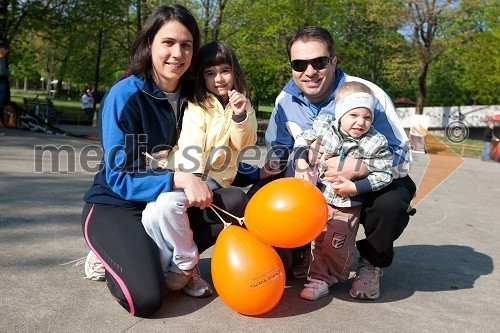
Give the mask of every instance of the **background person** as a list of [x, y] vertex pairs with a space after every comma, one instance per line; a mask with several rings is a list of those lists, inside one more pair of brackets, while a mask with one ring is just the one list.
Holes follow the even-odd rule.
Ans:
[[87, 88], [81, 98], [82, 104], [82, 110], [86, 113], [90, 120], [93, 120], [94, 116], [94, 100], [92, 96], [92, 90], [91, 88]]
[[490, 122], [485, 130], [483, 134], [483, 142], [484, 146], [481, 160], [486, 161], [490, 160], [490, 149], [491, 141], [498, 140], [498, 139], [494, 134], [494, 129], [495, 127], [493, 122]]
[[8, 85], [9, 83], [9, 79], [7, 61], [7, 57], [9, 50], [5, 44], [2, 41], [0, 44], [0, 113], [3, 112], [3, 108], [6, 106], [9, 99], [8, 93], [9, 93]]

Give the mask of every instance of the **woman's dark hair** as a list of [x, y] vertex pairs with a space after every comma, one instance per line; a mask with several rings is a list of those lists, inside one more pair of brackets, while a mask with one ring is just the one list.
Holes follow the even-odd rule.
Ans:
[[130, 60], [130, 69], [133, 74], [139, 77], [144, 78], [151, 75], [153, 66], [150, 51], [150, 45], [153, 41], [157, 33], [163, 25], [171, 21], [178, 21], [189, 30], [193, 38], [193, 54], [190, 67], [182, 77], [181, 80], [191, 80], [195, 77], [193, 69], [196, 68], [196, 62], [198, 58], [198, 54], [200, 39], [199, 29], [196, 21], [193, 15], [183, 6], [175, 4], [158, 6], [153, 13], [148, 18], [142, 27], [133, 43]]
[[297, 41], [307, 42], [312, 41], [316, 41], [321, 42], [325, 44], [328, 50], [331, 57], [335, 56], [334, 51], [334, 43], [333, 38], [329, 31], [325, 29], [320, 27], [309, 26], [300, 29], [296, 31], [289, 37], [287, 45], [287, 52], [289, 60], [291, 60], [291, 48], [293, 44]]
[[231, 68], [234, 81], [234, 89], [242, 94], [249, 99], [249, 93], [245, 78], [235, 54], [231, 47], [225, 43], [220, 41], [214, 41], [205, 45], [200, 49], [195, 88], [195, 102], [201, 105], [207, 106], [206, 99], [208, 93], [203, 74], [204, 70], [209, 67], [225, 64], [229, 65]]

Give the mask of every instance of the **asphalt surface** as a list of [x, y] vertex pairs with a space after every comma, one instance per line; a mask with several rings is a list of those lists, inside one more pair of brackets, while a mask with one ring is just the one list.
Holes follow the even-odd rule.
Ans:
[[[72, 136], [57, 136], [0, 127], [0, 332], [292, 332], [499, 332], [496, 321], [500, 313], [496, 305], [500, 296], [500, 272], [494, 268], [500, 264], [500, 246], [498, 240], [500, 233], [500, 163], [485, 162], [475, 159], [465, 159], [463, 164], [417, 204], [417, 212], [403, 234], [395, 243], [395, 258], [392, 266], [385, 269], [381, 281], [381, 298], [375, 301], [357, 301], [347, 296], [351, 281], [333, 286], [329, 295], [317, 301], [302, 300], [299, 295], [304, 280], [288, 279], [283, 297], [272, 311], [257, 317], [244, 316], [227, 307], [217, 295], [204, 299], [195, 299], [178, 292], [167, 293], [162, 309], [152, 318], [144, 319], [131, 316], [114, 301], [104, 283], [84, 279], [83, 264], [88, 248], [83, 239], [80, 222], [83, 194], [92, 182], [99, 142]], [[415, 154], [415, 166], [410, 175], [421, 184], [430, 156]], [[203, 276], [210, 282], [211, 248], [202, 255], [200, 266]], [[97, 135], [96, 128], [80, 126], [60, 126], [73, 134]], [[49, 148], [62, 152], [54, 159], [50, 157]], [[358, 237], [363, 237], [361, 227]]]

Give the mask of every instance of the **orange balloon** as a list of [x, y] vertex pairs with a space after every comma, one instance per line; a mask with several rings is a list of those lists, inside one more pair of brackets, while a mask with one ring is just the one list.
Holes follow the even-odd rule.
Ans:
[[286, 278], [283, 263], [274, 249], [256, 238], [247, 230], [238, 226], [230, 226], [219, 234], [213, 250], [211, 265], [211, 272], [214, 285], [220, 297], [226, 305], [240, 313], [247, 315], [259, 315], [269, 311], [278, 303], [284, 292]]
[[263, 242], [280, 248], [296, 248], [311, 242], [319, 235], [326, 225], [328, 214], [327, 202], [320, 190], [309, 182], [296, 178], [283, 178], [268, 183], [256, 192], [249, 201], [245, 211], [245, 224], [248, 230]]

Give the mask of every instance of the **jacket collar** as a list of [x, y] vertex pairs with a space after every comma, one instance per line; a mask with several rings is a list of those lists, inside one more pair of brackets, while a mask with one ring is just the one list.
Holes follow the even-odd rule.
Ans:
[[[165, 100], [167, 99], [165, 93], [150, 76], [144, 79], [144, 81], [141, 90], [145, 93], [153, 97], [161, 100]], [[180, 102], [184, 101], [187, 97], [186, 93], [190, 90], [188, 89], [183, 89], [183, 85], [187, 85], [186, 84], [181, 82], [181, 85], [179, 89], [181, 89], [179, 101]]]
[[[304, 95], [301, 89], [297, 86], [292, 78], [286, 85], [283, 90], [301, 101], [306, 104], [311, 104]], [[332, 101], [334, 93], [338, 87], [341, 82], [345, 80], [343, 71], [337, 68], [336, 67], [335, 76], [335, 83], [332, 89], [325, 100], [320, 103], [320, 105], [325, 105]]]
[[144, 80], [143, 85], [141, 88], [142, 91], [147, 94], [155, 98], [160, 99], [167, 99], [165, 94], [151, 77], [146, 77]]

